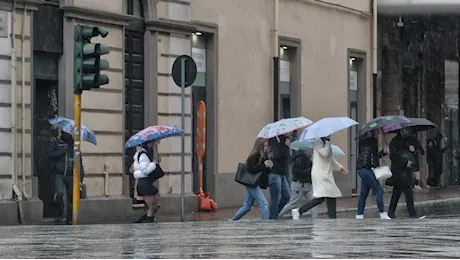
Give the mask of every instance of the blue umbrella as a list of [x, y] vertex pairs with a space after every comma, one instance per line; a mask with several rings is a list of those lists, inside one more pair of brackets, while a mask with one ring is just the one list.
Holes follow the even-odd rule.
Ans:
[[[51, 119], [49, 119], [49, 123], [62, 131], [67, 133], [73, 136], [75, 135], [75, 125], [74, 120], [59, 116], [56, 117]], [[89, 142], [95, 145], [97, 145], [95, 134], [91, 131], [85, 126], [81, 124], [81, 140]]]
[[158, 141], [167, 137], [180, 135], [184, 133], [184, 130], [176, 126], [172, 125], [159, 125], [155, 126], [152, 126], [145, 128], [129, 138], [125, 145], [125, 148], [129, 148], [137, 146], [150, 141]]
[[[291, 142], [290, 148], [294, 150], [306, 150], [313, 149], [314, 147], [314, 140], [306, 140], [302, 141], [296, 141], [292, 143]], [[334, 157], [341, 156], [345, 156], [345, 155], [344, 151], [338, 146], [333, 144], [331, 146], [332, 152]]]

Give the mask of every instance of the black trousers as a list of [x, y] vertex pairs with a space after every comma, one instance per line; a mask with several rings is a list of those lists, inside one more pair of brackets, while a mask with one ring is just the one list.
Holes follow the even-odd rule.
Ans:
[[395, 216], [395, 213], [399, 199], [402, 193], [404, 192], [406, 200], [407, 209], [410, 217], [417, 217], [416, 211], [415, 209], [413, 195], [413, 191], [412, 187], [393, 187], [392, 195], [388, 211], [388, 215], [392, 218], [396, 217]]
[[305, 213], [306, 212], [312, 208], [323, 203], [326, 200], [328, 213], [329, 218], [336, 218], [336, 198], [314, 198], [314, 199], [306, 203], [300, 207], [299, 212], [301, 214]]

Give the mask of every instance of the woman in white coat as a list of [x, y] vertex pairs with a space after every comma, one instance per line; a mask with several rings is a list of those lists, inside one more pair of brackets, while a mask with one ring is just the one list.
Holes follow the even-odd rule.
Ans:
[[336, 198], [341, 197], [342, 195], [335, 182], [333, 172], [340, 170], [344, 175], [348, 174], [348, 171], [339, 163], [336, 160], [332, 155], [330, 137], [323, 137], [315, 141], [313, 152], [312, 181], [314, 199], [306, 203], [298, 209], [292, 209], [292, 216], [294, 220], [300, 219], [301, 214], [322, 203], [327, 200], [328, 214], [329, 218], [336, 218]]

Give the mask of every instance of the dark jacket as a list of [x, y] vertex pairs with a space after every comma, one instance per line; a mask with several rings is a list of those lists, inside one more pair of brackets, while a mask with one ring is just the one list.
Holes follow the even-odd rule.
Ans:
[[[73, 176], [73, 150], [74, 152], [73, 146], [74, 144], [72, 140], [68, 145], [67, 152], [63, 152], [59, 144], [64, 144], [60, 139], [55, 139], [52, 144], [50, 150], [48, 154], [53, 160], [53, 165], [52, 169], [54, 174], [59, 174], [64, 175]], [[81, 160], [80, 171], [80, 181], [83, 181], [85, 172], [84, 173], [83, 161], [82, 156], [80, 156]]]
[[269, 181], [268, 176], [269, 170], [270, 169], [265, 166], [264, 162], [267, 158], [261, 158], [259, 154], [255, 154], [257, 155], [250, 156], [247, 160], [246, 164], [248, 172], [251, 173], [256, 174], [261, 172], [265, 172], [264, 173], [259, 180], [259, 186], [264, 189], [266, 189], [269, 185]]
[[289, 147], [285, 144], [286, 140], [286, 136], [283, 135], [278, 137], [279, 141], [276, 137], [269, 139], [269, 144], [268, 159], [272, 161], [274, 165], [270, 171], [270, 173], [276, 173], [274, 174], [284, 175], [286, 174], [288, 170], [289, 152]]
[[292, 170], [293, 176], [293, 181], [298, 181], [301, 183], [311, 183], [311, 178], [312, 162], [305, 152], [301, 151], [294, 153], [292, 160], [293, 164], [293, 172]]
[[386, 184], [390, 186], [401, 187], [410, 187], [413, 183], [413, 178], [412, 174], [414, 171], [414, 169], [410, 167], [406, 167], [412, 153], [410, 151], [408, 154], [408, 145], [405, 139], [399, 134], [393, 138], [390, 143], [390, 151], [391, 167], [392, 177], [387, 180]]
[[359, 150], [357, 162], [357, 169], [370, 169], [379, 167], [379, 159], [386, 155], [383, 151], [379, 152], [378, 149], [378, 141], [376, 138], [372, 137], [367, 137], [359, 140]]
[[427, 155], [427, 163], [434, 172], [432, 172], [437, 174], [442, 173], [443, 167], [443, 158], [445, 150], [441, 148], [440, 142], [441, 140], [432, 139], [428, 139], [427, 142], [428, 142]]

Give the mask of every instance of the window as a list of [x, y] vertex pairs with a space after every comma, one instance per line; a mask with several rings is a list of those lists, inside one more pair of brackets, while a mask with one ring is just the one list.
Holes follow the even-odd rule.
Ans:
[[128, 15], [132, 15], [138, 17], [144, 17], [143, 12], [143, 7], [141, 1], [143, 0], [125, 0], [125, 8], [126, 12]]

